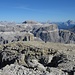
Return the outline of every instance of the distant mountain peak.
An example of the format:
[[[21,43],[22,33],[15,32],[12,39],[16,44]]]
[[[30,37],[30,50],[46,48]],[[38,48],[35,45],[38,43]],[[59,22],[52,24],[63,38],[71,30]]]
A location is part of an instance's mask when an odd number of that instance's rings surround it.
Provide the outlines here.
[[[26,20],[28,21],[24,21],[23,24],[37,24],[38,22],[31,20]]]
[[[75,22],[72,20],[68,20],[67,23],[70,24],[75,24]]]

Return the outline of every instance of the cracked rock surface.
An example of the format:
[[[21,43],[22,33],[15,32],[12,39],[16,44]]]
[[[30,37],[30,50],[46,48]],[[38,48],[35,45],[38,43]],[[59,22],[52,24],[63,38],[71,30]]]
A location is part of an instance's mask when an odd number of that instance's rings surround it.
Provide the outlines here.
[[[0,46],[0,75],[74,75],[75,71],[75,45],[73,44],[68,44],[52,43],[48,42],[46,43],[42,42],[30,41],[25,42],[21,41],[17,42],[15,42],[7,44],[1,45]]]

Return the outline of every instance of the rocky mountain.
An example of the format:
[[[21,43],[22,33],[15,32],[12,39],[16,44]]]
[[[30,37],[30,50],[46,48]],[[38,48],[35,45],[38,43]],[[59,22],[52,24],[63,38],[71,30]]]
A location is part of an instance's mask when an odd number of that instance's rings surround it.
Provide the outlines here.
[[[34,35],[32,33],[24,32],[0,32],[0,44],[5,44],[17,41],[33,41],[34,39]]]
[[[70,31],[75,33],[75,24],[73,27],[69,29]]]
[[[54,42],[58,42],[59,38],[58,29],[57,25],[51,25],[47,26],[44,26],[37,29],[34,28],[33,31],[34,36],[41,38],[43,41],[47,41]]]
[[[1,21],[0,22],[0,32],[11,32],[11,31],[15,32],[16,31],[23,32],[27,31],[27,32],[32,30],[34,27],[38,27],[42,25],[44,25],[38,22],[32,21],[24,21],[23,23],[17,24],[14,22]]]
[[[28,21],[24,21],[23,24],[37,24],[38,22],[31,20],[26,20]]]
[[[41,42],[31,41],[27,42],[29,41],[26,42],[21,41],[17,42],[3,45],[0,45],[0,75],[7,75],[5,74],[10,75],[74,75],[75,71],[75,45],[73,44],[64,44],[56,43],[52,43],[46,42],[48,43]]]
[[[17,24],[14,22],[10,22],[4,21],[0,21],[0,26],[1,26],[7,25],[12,26]]]
[[[17,24],[12,26],[10,25],[6,25],[0,26],[0,44],[3,44],[7,42],[8,43],[14,41],[20,41],[24,40],[20,38],[24,38],[26,33],[32,33],[34,37],[34,40],[38,41],[53,42],[68,43],[75,43],[75,34],[73,29],[67,30],[57,28],[59,27],[55,24],[51,24],[47,23],[43,24],[33,21],[26,21],[22,24]],[[73,22],[71,21],[67,21],[68,24],[73,24]]]
[[[60,42],[63,43],[75,43],[75,33],[72,32],[68,30],[59,30]]]
[[[60,22],[54,23],[58,25],[59,29],[68,29],[72,28],[75,24],[75,22],[71,20],[69,20],[65,22]]]
[[[20,32],[27,31],[26,27],[25,26],[20,24],[21,25],[11,25],[13,26],[9,25],[4,25],[0,26],[0,32],[12,32],[13,31],[14,32],[19,31]]]
[[[32,32],[34,35],[35,36],[41,38],[43,41],[48,42],[54,42],[67,43],[75,43],[75,33],[72,32],[68,30],[59,29],[61,30],[58,29],[57,25],[51,24],[53,25],[46,26],[48,25],[38,28],[39,29],[34,28]]]
[[[75,73],[75,41],[75,35],[74,31],[69,30],[59,29],[57,25],[55,24],[44,23],[44,24],[33,21],[26,21],[22,24],[18,24],[11,26],[13,25],[6,24],[2,24],[1,22],[0,29],[0,75],[74,75]],[[73,24],[73,22],[71,21],[67,21],[68,24]]]

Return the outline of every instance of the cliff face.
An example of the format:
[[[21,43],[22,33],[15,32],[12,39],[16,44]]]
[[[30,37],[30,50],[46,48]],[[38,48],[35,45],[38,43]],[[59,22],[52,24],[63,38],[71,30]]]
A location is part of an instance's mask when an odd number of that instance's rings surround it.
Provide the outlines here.
[[[32,32],[34,34],[35,38],[35,40],[49,42],[53,42],[68,43],[75,43],[75,37],[74,28],[69,30],[60,30],[62,29],[59,30],[57,26],[58,25],[52,24],[44,24],[36,23],[32,21],[27,21],[29,22],[25,21],[27,22],[21,25],[17,25],[11,26],[7,25],[3,26],[0,26],[0,44],[8,43],[11,42],[15,41],[19,41],[23,40],[23,39],[25,36],[27,32]]]
[[[60,41],[62,43],[75,43],[75,33],[72,32],[68,30],[61,30],[59,31]]]
[[[41,27],[36,30],[37,29],[33,29],[33,32],[34,36],[39,37],[44,41],[47,42],[45,41],[54,42],[58,42],[59,40],[59,31],[57,26],[55,25],[51,25],[49,26],[45,26]]]
[[[6,44],[11,42],[20,41],[33,41],[34,39],[34,35],[32,33],[24,32],[0,32],[0,44]]]
[[[34,36],[39,37],[44,41],[47,42],[47,41],[51,42],[55,42],[66,43],[75,43],[75,34],[72,32],[68,30],[59,30],[57,26],[58,25],[51,25],[47,26],[44,26],[37,29],[33,29],[33,32]]]

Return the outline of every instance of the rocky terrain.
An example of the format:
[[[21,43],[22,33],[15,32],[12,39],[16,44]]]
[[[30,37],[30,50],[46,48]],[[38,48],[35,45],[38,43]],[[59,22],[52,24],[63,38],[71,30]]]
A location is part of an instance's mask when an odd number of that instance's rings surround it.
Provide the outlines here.
[[[67,43],[75,43],[75,33],[71,31],[68,30],[58,29],[57,25],[53,24],[52,25],[48,25],[47,27],[47,25],[39,28],[34,28],[32,32],[34,35],[35,36],[41,38],[43,41],[48,42],[54,42]]]
[[[59,43],[57,42],[64,43],[75,43],[75,29],[74,31],[75,28],[74,27],[68,30],[61,29],[60,30],[56,24],[51,24],[47,23],[43,24],[35,21],[25,21],[21,24],[16,24],[16,26],[15,23],[12,23],[1,22],[0,25],[1,23],[0,28],[0,44],[3,44],[16,41],[23,41],[23,38],[25,38],[25,35],[28,34],[29,34],[29,36],[33,35],[34,39],[34,40],[39,41],[50,42],[54,42]],[[69,24],[74,24],[74,22],[73,22],[69,20],[69,21],[66,22]],[[14,24],[15,25],[11,25],[13,24]],[[6,23],[6,25],[4,24]]]
[[[75,45],[73,44],[64,44],[56,43],[52,43],[46,42],[48,43],[33,41],[28,41],[30,42],[26,41],[28,42],[18,41],[20,42],[15,42],[3,45],[0,45],[0,75],[7,75],[5,74],[10,75],[74,75],[75,73]]]
[[[0,32],[0,44],[6,44],[11,42],[20,41],[33,41],[34,39],[34,35],[32,33],[24,32]]]
[[[75,35],[74,31],[68,30],[59,29],[57,25],[55,24],[44,23],[44,24],[38,22],[32,21],[25,21],[21,24],[9,23],[4,22],[0,22],[0,75],[75,75],[75,44]]]

